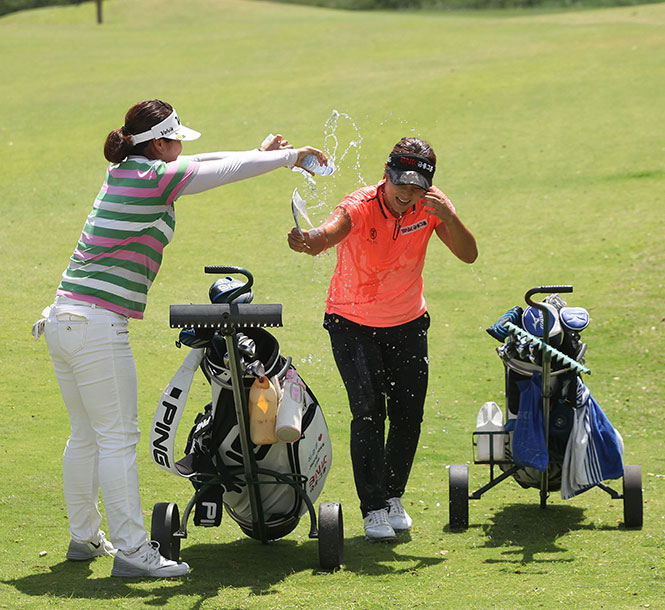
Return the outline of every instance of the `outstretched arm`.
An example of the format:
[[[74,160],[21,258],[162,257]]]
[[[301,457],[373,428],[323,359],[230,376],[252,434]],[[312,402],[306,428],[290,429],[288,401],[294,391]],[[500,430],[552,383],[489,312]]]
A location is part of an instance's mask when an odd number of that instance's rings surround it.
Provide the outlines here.
[[[343,240],[349,233],[352,227],[351,219],[345,209],[341,207],[337,207],[326,221],[318,227],[310,230],[304,230],[301,235],[296,227],[292,228],[288,235],[288,243],[290,248],[297,252],[303,252],[315,256],[327,248],[335,246]]]
[[[197,163],[195,173],[182,191],[182,195],[194,194],[234,182],[253,177],[272,171],[281,167],[293,165],[300,166],[304,157],[311,153],[316,155],[323,164],[328,160],[321,151],[309,146],[297,149],[285,147],[268,150],[256,150],[228,153],[223,152],[195,155],[189,158]]]

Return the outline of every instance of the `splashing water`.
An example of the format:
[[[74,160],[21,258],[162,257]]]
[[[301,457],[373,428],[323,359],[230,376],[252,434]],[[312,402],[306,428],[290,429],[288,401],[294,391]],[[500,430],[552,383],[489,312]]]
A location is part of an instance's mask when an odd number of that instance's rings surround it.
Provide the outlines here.
[[[363,138],[358,127],[352,118],[346,113],[333,109],[331,115],[324,125],[325,129],[324,134],[324,150],[332,159],[336,167],[341,167],[348,153],[353,150],[355,151],[355,159],[352,169],[357,173],[357,177],[360,184],[364,185],[365,183],[360,172],[360,149]],[[340,138],[337,133],[340,126],[340,119],[349,123],[350,127],[353,131],[353,135],[349,139],[344,149],[340,151]]]
[[[485,286],[485,282],[480,275],[476,270],[473,265],[469,265],[470,269],[474,277],[484,286]]]
[[[338,182],[347,175],[349,170],[355,173],[355,177],[358,187],[366,185],[361,173],[360,162],[360,151],[363,138],[357,125],[349,114],[333,109],[330,116],[324,124],[323,151],[336,169],[334,173],[321,179],[318,184],[315,178],[306,172],[301,172],[306,183],[300,195],[311,217],[323,221],[330,212],[332,207],[337,201],[331,202],[334,190]]]

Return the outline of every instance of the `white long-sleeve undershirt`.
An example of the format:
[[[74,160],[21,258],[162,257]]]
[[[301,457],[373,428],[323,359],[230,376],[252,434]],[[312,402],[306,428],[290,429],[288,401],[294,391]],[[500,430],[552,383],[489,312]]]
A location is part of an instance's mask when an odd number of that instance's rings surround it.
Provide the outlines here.
[[[188,195],[202,192],[223,185],[260,175],[282,167],[294,165],[297,160],[298,153],[294,148],[270,151],[252,150],[248,151],[204,153],[183,157],[196,163],[196,171],[185,187],[181,190],[181,195]]]

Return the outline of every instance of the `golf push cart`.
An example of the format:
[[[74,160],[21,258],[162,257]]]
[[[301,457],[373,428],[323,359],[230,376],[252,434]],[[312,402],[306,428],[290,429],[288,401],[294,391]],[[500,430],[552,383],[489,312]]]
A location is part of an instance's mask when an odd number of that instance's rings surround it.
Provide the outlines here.
[[[530,289],[525,296],[527,307],[514,306],[486,331],[503,344],[496,349],[505,369],[506,421],[496,403],[488,402],[480,410],[472,440],[474,463],[489,465],[490,481],[476,491],[469,493],[469,469],[467,465],[451,465],[449,472],[449,522],[451,529],[467,529],[469,525],[469,500],[475,500],[511,476],[524,488],[540,488],[540,507],[545,509],[549,491],[561,490],[562,499],[568,499],[596,486],[615,499],[623,501],[623,525],[628,528],[641,528],[643,521],[641,466],[623,464],[623,441],[618,431],[613,428],[581,379],[581,373],[591,373],[583,363],[587,345],[581,341],[580,334],[589,324],[589,313],[582,307],[569,307],[559,294],[573,292],[573,286],[541,286]],[[623,477],[623,493],[619,493],[603,482]],[[532,301],[532,296],[539,293],[549,295],[541,302]],[[495,476],[497,466],[501,473]]]
[[[181,518],[176,503],[162,502],[154,505],[150,537],[159,542],[162,554],[169,559],[178,560],[181,540],[187,537],[187,522],[193,511],[195,525],[207,527],[219,526],[224,510],[245,534],[264,543],[281,538],[293,531],[305,512],[310,516],[309,538],[318,539],[319,562],[323,569],[335,569],[343,563],[343,525],[341,504],[334,502],[319,503],[318,524],[314,504],[322,490],[332,462],[331,443],[323,413],[314,395],[298,374],[290,359],[281,356],[278,342],[264,327],[282,326],[282,306],[278,304],[251,304],[253,278],[250,272],[240,267],[206,266],[204,272],[219,275],[231,274],[244,276],[244,281],[227,276],[216,280],[209,289],[210,304],[170,305],[170,326],[182,329],[175,345],[191,347],[180,368],[164,391],[154,416],[150,437],[151,456],[157,465],[173,474],[189,479],[195,491]],[[212,399],[198,415],[190,432],[182,459],[175,459],[175,436],[196,369],[201,369],[211,386]],[[252,392],[257,383],[274,392],[273,408],[277,409],[268,440],[253,441],[255,420],[250,418],[250,410],[257,407]],[[268,413],[267,400],[260,395],[258,405]]]

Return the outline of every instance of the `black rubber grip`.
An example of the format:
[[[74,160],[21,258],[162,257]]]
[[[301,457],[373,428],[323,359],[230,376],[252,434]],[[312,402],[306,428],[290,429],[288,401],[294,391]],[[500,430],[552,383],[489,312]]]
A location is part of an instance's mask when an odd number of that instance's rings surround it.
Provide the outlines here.
[[[224,328],[232,327],[236,328],[251,327],[273,327],[282,326],[282,304],[236,304],[204,304],[170,305],[170,327],[175,328]]]
[[[205,273],[214,274],[222,274],[239,273],[245,275],[248,273],[246,269],[240,267],[234,266],[209,265],[204,267]]]
[[[565,293],[569,293],[573,292],[573,285],[551,285],[549,286],[543,286],[535,287],[527,291],[525,295],[525,301],[530,305],[540,309],[536,303],[531,299],[532,295],[540,293],[544,294]]]

